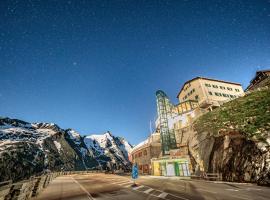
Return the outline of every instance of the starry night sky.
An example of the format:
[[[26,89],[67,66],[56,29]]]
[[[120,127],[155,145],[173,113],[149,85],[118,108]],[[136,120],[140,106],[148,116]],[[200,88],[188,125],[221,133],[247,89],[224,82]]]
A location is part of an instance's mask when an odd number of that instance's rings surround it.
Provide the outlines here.
[[[73,128],[83,134],[100,133],[110,129],[113,134],[125,137],[134,145],[149,135],[149,121],[155,119],[156,113],[155,90],[160,89],[165,91],[173,102],[177,102],[176,96],[180,88],[185,81],[196,76],[203,76],[242,83],[245,89],[256,70],[270,68],[270,0],[233,0],[199,1],[178,0],[174,1],[142,0],[79,1],[43,0],[14,1],[0,0],[0,115],[32,122],[44,121],[57,123],[63,128]]]

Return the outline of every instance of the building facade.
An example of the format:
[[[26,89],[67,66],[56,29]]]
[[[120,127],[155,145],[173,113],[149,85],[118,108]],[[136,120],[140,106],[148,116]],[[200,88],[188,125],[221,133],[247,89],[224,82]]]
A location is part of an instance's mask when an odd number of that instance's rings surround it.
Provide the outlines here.
[[[257,88],[262,87],[269,85],[270,85],[270,70],[260,70],[262,71],[257,71],[254,78],[250,81],[250,85],[248,86],[246,90],[253,90]]]
[[[190,80],[185,83],[184,84],[177,96],[179,102],[183,102],[187,100],[196,100],[201,108],[212,108],[217,107],[223,104],[224,103],[236,98],[244,95],[244,92],[242,87],[241,84],[213,79],[201,77],[197,77],[195,78]]]
[[[133,149],[131,153],[131,155],[132,163],[137,164],[139,172],[139,174],[151,174],[152,169],[151,168],[151,159],[160,157],[161,151],[160,134],[158,133],[152,133],[147,139],[136,146]]]
[[[242,84],[200,77],[197,77],[185,83],[177,96],[179,103],[175,105],[171,103],[168,97],[163,91],[159,90],[156,92],[157,104],[157,118],[155,122],[156,133],[152,135],[145,141],[135,147],[132,152],[132,162],[138,164],[139,168],[139,173],[144,174],[151,174],[159,176],[179,176],[189,178],[190,174],[191,164],[189,154],[188,143],[189,133],[193,122],[200,116],[216,107],[218,107],[224,103],[236,98],[245,95],[241,85]],[[154,135],[156,139],[152,139]]]

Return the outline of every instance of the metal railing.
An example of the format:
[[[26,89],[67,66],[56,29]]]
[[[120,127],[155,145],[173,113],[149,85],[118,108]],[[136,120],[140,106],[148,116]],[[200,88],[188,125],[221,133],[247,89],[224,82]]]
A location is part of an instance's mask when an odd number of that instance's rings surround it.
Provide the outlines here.
[[[222,179],[222,174],[216,173],[203,173],[200,175],[195,175],[193,174],[189,177],[191,177],[191,179],[208,180],[215,181],[221,181]]]

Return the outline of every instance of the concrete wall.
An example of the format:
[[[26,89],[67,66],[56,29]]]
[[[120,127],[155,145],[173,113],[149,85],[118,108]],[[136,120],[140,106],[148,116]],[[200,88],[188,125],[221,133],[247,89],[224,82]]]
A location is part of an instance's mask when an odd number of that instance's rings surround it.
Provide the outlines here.
[[[14,183],[10,181],[2,182],[0,182],[0,200],[27,200],[37,196],[44,188],[46,188],[53,179],[60,175],[77,174],[90,173],[103,172],[101,171],[65,171],[61,172],[49,173],[41,176],[35,177],[30,178],[30,179]]]

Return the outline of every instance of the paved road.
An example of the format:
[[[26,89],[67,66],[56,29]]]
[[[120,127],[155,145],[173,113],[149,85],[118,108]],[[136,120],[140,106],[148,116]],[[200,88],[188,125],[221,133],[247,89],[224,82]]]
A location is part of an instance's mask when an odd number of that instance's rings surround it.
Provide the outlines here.
[[[270,194],[270,188],[257,186],[252,184],[237,184],[214,182],[187,180],[183,180],[161,177],[142,176],[136,182],[138,186],[134,186],[132,181],[129,177],[106,174],[87,174],[81,175],[73,175],[57,177],[38,197],[32,200],[113,200],[159,200],[163,199],[168,200],[213,200],[211,199],[220,200],[269,200]]]

